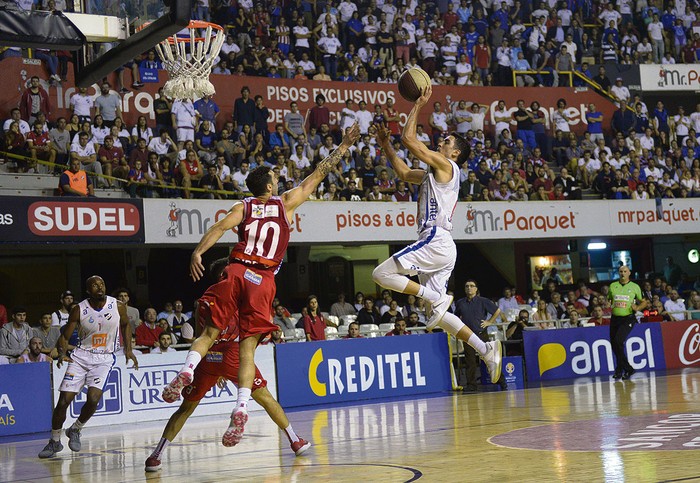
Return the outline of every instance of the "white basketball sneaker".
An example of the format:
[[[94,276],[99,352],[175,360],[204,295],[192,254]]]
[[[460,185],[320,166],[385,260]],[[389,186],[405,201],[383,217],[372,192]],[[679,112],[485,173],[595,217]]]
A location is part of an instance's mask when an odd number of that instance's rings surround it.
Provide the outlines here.
[[[502,346],[500,341],[490,341],[486,343],[487,348],[487,352],[481,357],[487,367],[492,383],[497,383],[501,376],[502,364]]]
[[[453,301],[454,297],[448,294],[443,294],[438,301],[432,304],[432,312],[430,317],[427,323],[427,329],[431,330],[436,327],[450,307]]]

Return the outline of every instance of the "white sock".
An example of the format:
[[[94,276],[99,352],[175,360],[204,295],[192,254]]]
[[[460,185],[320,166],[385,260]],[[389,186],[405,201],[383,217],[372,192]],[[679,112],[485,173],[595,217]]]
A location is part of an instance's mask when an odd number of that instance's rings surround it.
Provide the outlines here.
[[[158,444],[151,455],[151,457],[156,457],[154,458],[160,459],[160,457],[161,453],[165,450],[170,443],[166,438],[161,438]]]
[[[467,342],[470,346],[474,348],[481,356],[485,355],[487,351],[487,346],[476,334],[472,334],[469,338]]]
[[[79,431],[83,428],[84,424],[85,423],[80,422],[80,420],[76,419],[72,426],[75,429]]]
[[[252,390],[249,388],[238,388],[238,397],[235,412],[242,410],[247,412],[247,405],[249,400],[251,396]]]
[[[203,357],[197,352],[192,350],[188,352],[183,368],[180,372],[192,374],[199,363]]]
[[[52,428],[51,435],[51,440],[58,442],[60,442],[62,429],[54,430]]]
[[[291,443],[293,443],[299,441],[299,439],[295,432],[290,424],[284,431],[285,431],[287,435],[290,442]]]
[[[440,293],[428,287],[419,284],[419,290],[417,296],[424,299],[428,301],[432,304],[436,302],[440,299],[441,295]]]

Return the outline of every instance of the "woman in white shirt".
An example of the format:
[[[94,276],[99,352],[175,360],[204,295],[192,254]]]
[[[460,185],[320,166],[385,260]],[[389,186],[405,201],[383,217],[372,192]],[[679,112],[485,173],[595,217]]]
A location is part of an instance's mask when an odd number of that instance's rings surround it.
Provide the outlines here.
[[[145,116],[139,116],[136,124],[132,130],[131,134],[131,138],[132,144],[136,144],[139,138],[145,139],[148,146],[153,136],[152,129],[147,125],[147,121]]]
[[[95,151],[98,151],[101,145],[104,144],[104,139],[110,132],[108,127],[104,125],[103,119],[101,115],[96,115],[91,129],[92,137],[91,141],[95,146]]]
[[[552,123],[553,131],[560,130],[566,133],[570,132],[570,120],[569,116],[565,113],[566,106],[566,102],[564,99],[560,99],[557,103],[557,110],[553,112],[552,117]]]

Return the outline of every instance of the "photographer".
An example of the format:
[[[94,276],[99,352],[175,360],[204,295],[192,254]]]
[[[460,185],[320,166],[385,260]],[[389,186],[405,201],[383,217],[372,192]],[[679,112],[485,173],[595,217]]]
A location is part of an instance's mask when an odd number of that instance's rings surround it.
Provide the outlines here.
[[[506,336],[508,340],[516,340],[523,341],[523,329],[534,326],[529,321],[530,313],[524,309],[519,312],[516,320],[509,325],[506,332]],[[518,345],[508,345],[508,356],[523,356],[523,351],[522,344]]]

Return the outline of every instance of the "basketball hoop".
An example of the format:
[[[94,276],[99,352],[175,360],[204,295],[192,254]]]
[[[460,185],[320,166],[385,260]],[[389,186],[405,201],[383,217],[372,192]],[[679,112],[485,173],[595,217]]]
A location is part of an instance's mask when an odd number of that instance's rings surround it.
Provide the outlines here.
[[[209,80],[209,76],[214,63],[218,58],[219,53],[224,41],[223,27],[213,23],[195,20],[191,20],[186,28],[189,29],[189,37],[180,37],[176,34],[160,42],[155,48],[162,62],[170,77],[163,87],[165,96],[175,99],[200,98],[206,95],[211,95],[215,94],[215,89]],[[206,29],[204,37],[197,37],[197,29]],[[188,58],[187,44],[190,44],[189,60]],[[214,30],[218,31],[212,36]]]

